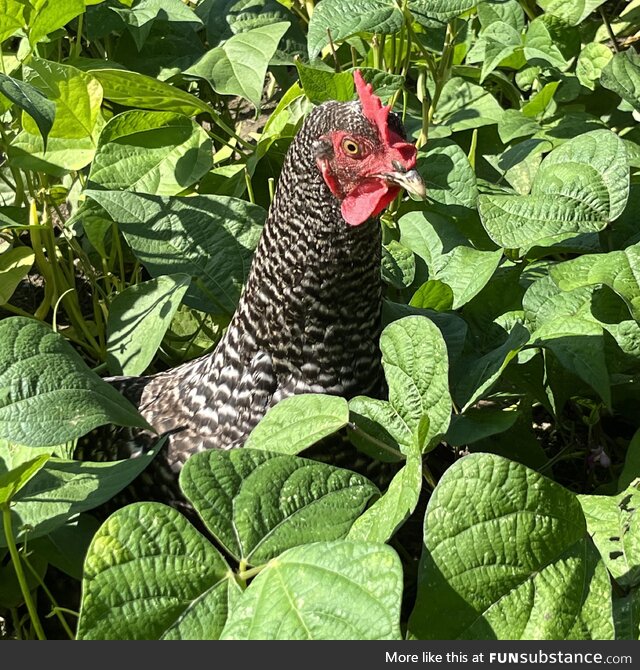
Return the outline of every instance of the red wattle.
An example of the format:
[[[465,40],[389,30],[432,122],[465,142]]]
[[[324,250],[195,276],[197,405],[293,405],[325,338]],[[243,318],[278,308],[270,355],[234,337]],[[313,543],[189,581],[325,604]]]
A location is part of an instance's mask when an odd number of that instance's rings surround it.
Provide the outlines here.
[[[380,179],[370,179],[362,182],[345,197],[341,205],[342,216],[349,225],[356,226],[377,215],[392,202],[399,192],[399,188],[391,187]]]

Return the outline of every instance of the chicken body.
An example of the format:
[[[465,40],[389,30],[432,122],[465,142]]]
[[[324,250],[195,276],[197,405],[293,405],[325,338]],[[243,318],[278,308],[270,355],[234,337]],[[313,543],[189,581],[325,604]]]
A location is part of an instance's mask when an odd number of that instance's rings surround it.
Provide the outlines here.
[[[367,216],[368,211],[382,204],[375,200],[383,187],[389,191],[383,198],[391,199],[400,191],[393,177],[387,178],[391,186],[380,186],[380,178],[370,176],[382,165],[402,181],[407,174],[420,188],[421,182],[413,170],[416,149],[403,141],[399,124],[392,116],[393,139],[405,154],[388,154],[377,119],[363,113],[364,104],[329,102],[313,109],[294,139],[286,157],[277,188],[237,311],[214,352],[177,368],[148,377],[113,380],[159,434],[168,434],[167,446],[144,475],[147,489],[160,486],[160,491],[146,497],[165,500],[179,494],[175,485],[176,474],[190,454],[206,449],[239,447],[269,408],[290,395],[309,392],[334,394],[349,398],[361,394],[380,397],[384,382],[378,343],[381,327],[380,226],[375,216]],[[84,443],[81,457],[94,460],[109,460],[135,455],[158,439],[149,433],[133,433],[114,429]],[[349,157],[337,156],[343,145],[350,151],[355,141],[363,153],[355,167],[362,166],[365,158],[372,164],[342,194],[339,176],[350,167]],[[358,200],[345,216],[344,202],[356,187],[362,189],[365,212],[357,213]],[[348,224],[345,218],[365,220],[358,224]]]

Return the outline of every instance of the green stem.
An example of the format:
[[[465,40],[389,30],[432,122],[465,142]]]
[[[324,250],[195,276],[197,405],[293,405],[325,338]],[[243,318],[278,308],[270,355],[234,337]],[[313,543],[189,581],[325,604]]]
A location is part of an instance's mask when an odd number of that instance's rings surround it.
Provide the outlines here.
[[[247,168],[246,167],[244,171],[245,175],[245,181],[250,202],[255,205],[255,198],[253,189],[252,184],[251,177]]]
[[[82,48],[82,42],[81,42],[83,27],[84,14],[82,12],[78,18],[78,24],[76,36],[76,40],[74,46],[74,56],[77,60],[80,56]]]
[[[24,601],[27,607],[30,617],[32,623],[38,639],[42,640],[46,639],[37,611],[35,604],[32,598],[31,594],[23,569],[17,546],[14,539],[9,503],[6,502],[1,505],[4,531],[7,544]]]
[[[604,11],[602,6],[599,7],[599,12],[606,28],[608,34],[612,42],[613,47],[615,52],[619,54],[620,50],[617,43],[617,39],[614,33],[610,23]]]
[[[475,128],[472,133],[471,143],[468,154],[468,159],[471,166],[475,172],[476,159],[476,155],[478,134],[478,130],[479,129]]]
[[[70,639],[75,639],[75,635],[68,624],[61,612],[66,608],[60,608],[51,592],[35,569],[31,565],[26,556],[23,556],[23,561],[42,589],[52,605],[52,614],[55,614]]]
[[[261,565],[250,569],[240,569],[237,575],[239,579],[243,582],[247,581],[258,574],[263,570],[265,566]]]

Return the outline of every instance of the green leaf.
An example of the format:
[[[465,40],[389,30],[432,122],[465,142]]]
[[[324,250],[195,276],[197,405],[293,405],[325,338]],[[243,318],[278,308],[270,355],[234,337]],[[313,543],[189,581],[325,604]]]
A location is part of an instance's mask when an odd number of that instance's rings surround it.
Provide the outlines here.
[[[506,109],[502,115],[498,124],[498,131],[501,141],[505,144],[509,144],[512,140],[533,135],[540,130],[540,126],[534,119],[524,116],[521,111],[510,109]]]
[[[349,0],[323,0],[314,10],[309,23],[308,36],[308,51],[309,59],[313,60],[324,47],[329,44],[328,30],[330,31],[332,41],[337,42],[359,33],[369,33],[392,34],[399,30],[403,24],[403,16],[397,4],[391,0],[362,0],[356,4]]]
[[[488,392],[498,379],[506,367],[516,356],[529,339],[529,331],[525,328],[518,324],[513,328],[505,342],[497,348],[478,358],[467,361],[464,367],[464,375],[456,381],[453,392],[456,402],[462,413]]]
[[[31,247],[16,247],[3,252],[0,256],[0,305],[8,302],[21,281],[27,276],[35,260],[35,255]]]
[[[550,247],[578,239],[585,234],[599,231],[621,214],[624,209],[629,193],[629,173],[624,144],[615,134],[607,130],[593,130],[566,142],[547,156],[536,173],[530,196],[483,195],[479,199],[479,211],[484,227],[495,242],[505,248],[518,249],[524,254],[534,246]]]
[[[4,42],[7,38],[12,36],[19,30],[25,26],[24,12],[25,4],[23,0],[0,0],[0,42]]]
[[[194,277],[183,299],[186,305],[214,314],[233,314],[248,272],[253,250],[257,243],[266,214],[262,208],[244,201],[224,196],[197,196],[186,198],[172,198],[116,191],[86,190],[85,194],[100,204],[120,226],[130,247],[152,276],[156,277],[167,274],[184,273]]]
[[[448,206],[454,205],[471,208],[475,208],[478,194],[475,173],[467,157],[461,147],[453,141],[446,139],[436,139],[430,141],[426,148],[419,150],[417,168],[424,178],[429,198]]]
[[[422,486],[422,455],[418,444],[414,442],[406,452],[406,462],[402,469],[395,475],[383,496],[378,500],[357,519],[347,535],[347,539],[372,543],[377,542],[387,542],[416,508]],[[428,429],[428,418],[427,425],[422,427]]]
[[[107,362],[110,372],[115,375],[141,375],[151,362],[191,281],[189,275],[177,274],[163,276],[128,287],[112,301],[107,322]]]
[[[482,87],[466,80],[461,77],[452,77],[444,84],[433,121],[435,124],[447,126],[453,132],[471,129],[494,124],[499,121],[503,111],[496,99]]]
[[[579,25],[582,21],[607,0],[537,0],[537,4],[548,14],[558,17],[570,25]]]
[[[424,549],[419,572],[418,598],[409,622],[410,635],[419,638],[436,639],[613,639],[610,583],[606,570],[586,533],[587,528],[580,504],[572,493],[524,466],[490,454],[473,454],[457,461],[442,477],[428,504],[424,527]]]
[[[145,75],[125,70],[105,68],[99,68],[90,71],[91,75],[97,79],[102,86],[104,97],[112,102],[125,106],[150,110],[167,111],[192,116],[202,113],[212,116],[214,112],[208,105],[195,96],[175,87]]]
[[[554,282],[564,291],[570,291],[581,287],[600,284],[604,284],[620,295],[628,306],[634,319],[640,320],[640,249],[640,242],[623,250],[609,252],[605,254],[587,254],[575,259],[563,262],[551,268],[550,275]]]
[[[184,74],[205,78],[219,94],[241,96],[248,100],[259,110],[267,67],[277,48],[278,44],[291,24],[287,22],[280,22],[233,35],[224,44],[209,51],[191,67],[186,70]]]
[[[90,138],[95,141],[102,125],[103,120],[100,112],[103,96],[102,88],[98,80],[89,74],[69,65],[49,61],[33,57],[29,62],[30,73],[28,79],[28,83],[41,90],[51,102],[55,103],[55,119],[49,133],[51,138],[77,139]],[[36,126],[36,120],[23,115],[23,127],[26,132],[36,135],[39,131]]]
[[[259,565],[277,556],[286,549],[311,542],[343,538],[373,496],[378,494],[378,489],[364,477],[353,472],[303,458],[248,449],[226,451],[213,450],[196,454],[185,464],[180,476],[181,487],[210,531],[230,554],[253,565]]]
[[[46,535],[65,524],[78,514],[95,508],[110,500],[132,482],[147,466],[164,443],[162,438],[153,449],[138,457],[117,461],[100,463],[50,459],[43,469],[17,494],[11,509],[14,534],[20,539],[23,534],[30,540]],[[0,546],[7,546],[4,534],[0,531]]]
[[[640,110],[640,57],[631,47],[624,52],[615,54],[611,59],[603,68],[601,73],[600,82],[602,86],[615,92],[624,100],[633,106],[636,110]]]
[[[625,589],[637,587],[640,583],[640,494],[637,481],[617,496],[585,495],[578,496],[586,518],[588,531],[600,553],[603,561],[614,579]]]
[[[349,407],[357,424],[366,432],[372,431],[394,450],[400,450],[407,455],[416,443],[422,452],[432,450],[449,425],[451,410],[451,399],[448,388],[448,360],[445,342],[439,330],[429,319],[419,316],[410,316],[394,322],[385,328],[381,337],[382,363],[389,388],[389,401],[384,401],[358,396],[349,401]],[[372,429],[371,422],[379,427]]]
[[[562,69],[566,68],[567,62],[561,51],[556,44],[550,32],[548,24],[545,20],[545,17],[538,17],[531,22],[528,26],[524,41],[524,55],[529,63],[538,65],[545,64]]]
[[[320,104],[326,101],[333,100],[347,102],[353,99],[355,91],[353,76],[353,70],[339,72],[335,72],[324,67],[314,67],[296,60],[296,66],[301,84],[308,99],[315,104]],[[404,77],[372,68],[358,68],[366,82],[371,84],[377,96],[386,103],[393,94],[402,89]]]
[[[0,473],[0,507],[12,502],[15,496],[44,466],[50,457],[48,454],[42,454],[30,460],[5,473]]]
[[[468,302],[483,289],[495,272],[502,257],[502,251],[485,251],[474,249],[464,237],[457,232],[451,221],[438,214],[427,212],[411,212],[401,217],[398,223],[401,234],[401,243],[409,248],[427,264],[430,277],[441,281],[451,288],[454,298],[452,308],[456,309]]]
[[[402,570],[400,560],[389,546],[345,541],[315,543],[290,549],[271,561],[249,586],[232,612],[222,634],[222,639],[287,639],[400,640],[399,618],[402,589]]]
[[[176,113],[133,110],[117,115],[106,124],[99,138],[98,147],[89,175],[89,180],[109,190],[126,190],[163,196],[176,195],[196,182],[212,168],[212,142],[202,127],[189,118]]]
[[[295,455],[319,441],[345,427],[349,421],[349,411],[347,402],[344,398],[320,394],[301,394],[286,398],[268,410],[266,414],[252,431],[245,443],[244,447],[277,453]]]
[[[485,42],[485,57],[483,62],[481,71],[480,82],[484,81],[489,74],[498,67],[501,62],[513,54],[521,47],[522,39],[519,31],[506,23],[500,21],[496,21],[482,31],[481,36]]]
[[[335,72],[321,68],[308,66],[298,60],[296,65],[301,85],[306,96],[315,104],[320,104],[327,101],[334,100],[346,102],[352,100],[355,90],[352,72]]]
[[[458,16],[478,5],[483,0],[409,0],[408,5],[411,12],[419,19],[435,19],[442,22],[445,22]]]
[[[412,284],[415,274],[415,260],[413,252],[402,244],[395,240],[390,240],[388,244],[382,246],[382,276],[385,282],[398,289],[406,288]]]
[[[64,26],[85,11],[85,4],[84,0],[66,0],[63,2],[53,2],[49,0],[29,0],[29,4],[31,8],[28,24],[28,33],[30,45],[34,45],[40,41],[47,35]]]
[[[157,503],[138,503],[118,510],[105,522],[92,541],[85,563],[82,600],[77,635],[78,639],[217,639],[226,621],[230,598],[236,596],[238,588],[227,564],[218,551],[175,510]]]
[[[463,413],[454,415],[444,439],[450,445],[454,447],[461,447],[507,431],[512,427],[518,418],[518,412],[513,409],[504,410],[494,409],[472,408]]]
[[[89,369],[81,357],[62,336],[54,332],[46,325],[37,321],[21,317],[12,317],[0,321],[0,388],[8,391],[0,395],[0,437],[22,444],[33,446],[56,445],[83,435],[98,426],[109,423],[125,426],[149,427],[131,404],[110,385]]]
[[[139,0],[131,9],[126,8],[112,7],[112,10],[121,16],[128,28],[136,44],[137,50],[141,50],[157,19],[174,24],[191,25],[195,29],[202,25],[202,21],[189,7],[179,0]]]
[[[610,49],[601,43],[595,42],[589,42],[582,50],[579,56],[576,67],[576,74],[581,84],[589,89],[594,90],[596,84],[600,79],[603,70],[612,57],[612,53]]]
[[[449,285],[439,280],[429,280],[421,285],[411,298],[410,303],[411,306],[425,309],[432,309],[438,311],[446,311],[451,310],[453,306],[454,296],[453,291]]]
[[[32,118],[39,130],[42,137],[45,151],[48,135],[53,126],[56,113],[56,104],[45,96],[34,86],[4,74],[0,72],[0,92],[28,114]]]
[[[602,326],[592,321],[579,318],[559,317],[543,323],[531,336],[531,344],[551,350],[563,367],[570,372],[575,374],[592,387],[601,397],[607,405],[611,406],[610,380],[605,358]]]
[[[542,89],[532,96],[528,102],[522,106],[522,114],[527,117],[534,118],[543,117],[552,104],[554,95],[560,83],[559,81],[553,81],[544,85]]]

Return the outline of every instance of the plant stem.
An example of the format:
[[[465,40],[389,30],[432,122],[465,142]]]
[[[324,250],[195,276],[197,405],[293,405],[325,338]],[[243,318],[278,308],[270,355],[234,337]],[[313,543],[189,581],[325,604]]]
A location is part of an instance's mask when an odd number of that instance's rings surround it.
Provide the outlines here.
[[[74,46],[74,56],[76,59],[80,57],[82,46],[81,38],[82,38],[83,25],[84,13],[81,13],[78,18],[78,24],[76,36],[76,40]]]
[[[1,505],[4,531],[7,544],[18,582],[32,623],[38,639],[42,640],[46,639],[28,584],[26,580],[18,550],[13,533],[10,508],[9,503],[6,502]]]
[[[609,36],[612,42],[613,47],[615,52],[618,53],[621,52],[617,43],[617,39],[614,33],[610,23],[604,11],[602,6],[599,7],[599,12],[603,21]]]
[[[56,615],[66,633],[70,639],[75,639],[75,635],[68,624],[61,612],[66,608],[60,608],[51,592],[46,585],[43,580],[28,560],[26,556],[23,556],[23,561],[34,577],[37,581],[39,585],[43,590],[52,605],[52,614]]]

